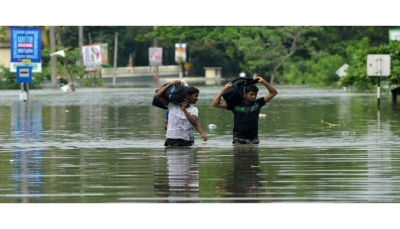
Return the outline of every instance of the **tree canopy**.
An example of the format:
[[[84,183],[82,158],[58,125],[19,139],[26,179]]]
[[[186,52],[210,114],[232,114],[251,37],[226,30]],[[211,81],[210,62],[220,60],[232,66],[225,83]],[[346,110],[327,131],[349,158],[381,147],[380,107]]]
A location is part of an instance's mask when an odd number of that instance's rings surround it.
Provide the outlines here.
[[[114,58],[114,51],[115,33],[118,32],[118,50],[117,67],[128,67],[129,55],[133,56],[134,66],[149,66],[149,47],[156,45],[163,48],[163,65],[176,65],[175,58],[175,43],[187,43],[187,60],[190,65],[188,76],[204,76],[204,67],[221,67],[223,77],[228,78],[237,77],[241,70],[245,71],[249,76],[256,72],[271,82],[292,85],[304,84],[309,86],[322,87],[328,87],[353,86],[361,88],[371,88],[376,83],[376,79],[366,76],[366,55],[374,53],[387,53],[391,55],[392,74],[387,79],[390,85],[399,85],[397,77],[399,69],[399,45],[397,41],[389,42],[389,29],[397,27],[381,26],[83,26],[84,44],[108,43],[108,58],[111,64]],[[73,77],[80,78],[84,74],[78,69],[74,69],[79,50],[78,31],[78,26],[65,26],[60,28],[60,35],[64,47],[71,47],[69,55],[75,60],[68,59],[68,66],[71,66]],[[44,54],[43,61],[44,71],[36,76],[41,79],[50,77],[48,59]],[[336,75],[336,70],[345,63],[350,64],[346,76],[341,78]],[[48,52],[48,35],[43,37],[43,52]],[[48,27],[43,25],[44,36],[48,32]],[[0,29],[0,34],[5,31]]]

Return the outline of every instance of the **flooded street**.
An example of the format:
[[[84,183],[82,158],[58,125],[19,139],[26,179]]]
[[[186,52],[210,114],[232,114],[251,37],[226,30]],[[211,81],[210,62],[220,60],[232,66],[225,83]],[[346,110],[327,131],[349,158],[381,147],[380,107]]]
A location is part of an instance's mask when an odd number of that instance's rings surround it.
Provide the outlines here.
[[[0,199],[2,203],[176,203],[253,203],[286,202],[385,203],[400,202],[400,111],[391,108],[391,95],[382,93],[378,113],[376,93],[357,94],[349,91],[324,89],[312,89],[305,87],[277,87],[279,94],[262,108],[260,112],[267,115],[259,120],[259,145],[232,146],[233,115],[230,111],[211,107],[211,102],[222,87],[199,86],[200,94],[198,103],[200,124],[210,139],[204,143],[196,131],[194,147],[169,148],[165,149],[163,145],[165,139],[164,120],[165,111],[150,105],[156,88],[79,88],[73,93],[65,93],[58,89],[31,90],[28,102],[19,101],[19,90],[0,91]],[[268,92],[262,85],[257,85],[260,89],[258,98]],[[207,129],[208,124],[216,124],[216,129]]]

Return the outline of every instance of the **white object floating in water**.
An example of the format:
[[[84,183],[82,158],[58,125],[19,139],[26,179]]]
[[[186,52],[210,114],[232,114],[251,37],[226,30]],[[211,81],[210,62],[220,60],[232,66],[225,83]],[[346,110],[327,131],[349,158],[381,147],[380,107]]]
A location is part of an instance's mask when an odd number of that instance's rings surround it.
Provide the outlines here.
[[[266,114],[259,114],[259,117],[266,117]]]
[[[214,124],[209,124],[207,127],[210,129],[214,129],[218,127]]]
[[[69,85],[65,85],[59,88],[61,89],[61,90],[65,92],[69,92],[72,91],[71,87]]]

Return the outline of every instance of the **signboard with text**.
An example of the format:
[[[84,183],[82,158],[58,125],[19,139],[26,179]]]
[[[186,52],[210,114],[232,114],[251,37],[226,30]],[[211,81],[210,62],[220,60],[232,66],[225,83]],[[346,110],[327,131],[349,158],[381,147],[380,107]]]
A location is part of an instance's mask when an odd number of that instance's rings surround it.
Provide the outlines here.
[[[389,32],[389,40],[396,40],[400,41],[400,29],[390,29]]]
[[[178,63],[185,63],[186,61],[186,44],[184,43],[176,43],[175,46],[175,61]]]
[[[11,62],[10,65],[10,72],[15,72],[17,71],[17,67],[32,67],[32,72],[42,72],[42,63],[34,63],[18,62],[20,63],[15,62]]]
[[[42,48],[42,28],[20,27],[10,27],[10,49],[11,53],[10,57],[10,72],[17,72],[17,66],[28,66],[32,67],[32,72],[42,72],[41,64],[42,54],[41,56]]]
[[[85,71],[97,71],[102,69],[102,61],[103,63],[101,52],[101,45],[99,44],[96,44],[92,45],[86,45],[82,46],[82,50],[83,62],[85,67]]]
[[[162,47],[149,47],[149,65],[152,66],[158,66],[162,65]]]
[[[102,64],[108,64],[108,44],[106,43],[102,43],[101,45],[100,43],[101,52]]]

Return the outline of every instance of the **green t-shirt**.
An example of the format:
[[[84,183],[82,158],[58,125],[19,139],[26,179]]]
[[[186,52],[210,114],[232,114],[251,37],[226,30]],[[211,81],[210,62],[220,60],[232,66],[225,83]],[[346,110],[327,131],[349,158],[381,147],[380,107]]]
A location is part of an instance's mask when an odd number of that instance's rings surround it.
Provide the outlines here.
[[[226,109],[231,110],[234,115],[234,125],[233,134],[241,138],[248,139],[254,139],[258,138],[258,124],[260,109],[265,105],[265,101],[263,97],[257,99],[253,104],[247,104],[243,102],[232,104],[226,104],[228,105]]]

